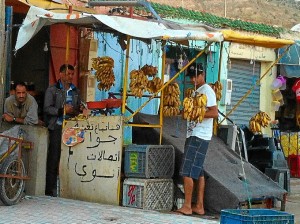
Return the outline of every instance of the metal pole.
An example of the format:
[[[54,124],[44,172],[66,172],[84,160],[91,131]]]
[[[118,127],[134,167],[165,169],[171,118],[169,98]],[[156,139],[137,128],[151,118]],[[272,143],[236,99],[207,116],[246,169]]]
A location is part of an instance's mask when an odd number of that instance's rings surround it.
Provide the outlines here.
[[[129,62],[130,46],[131,37],[127,35],[126,51],[125,68],[125,73],[123,79],[123,87],[122,104],[122,114],[125,115],[126,100],[127,96],[126,97],[127,89],[128,76]]]
[[[140,5],[140,2],[142,1],[132,1],[129,0],[125,1],[89,1],[88,5],[93,7],[96,6],[135,6]]]
[[[88,5],[92,7],[97,6],[143,6],[149,10],[157,20],[161,22],[162,20],[158,14],[154,10],[149,2],[144,0],[132,1],[128,0],[126,1],[122,1],[118,0],[120,1],[89,1]]]
[[[164,94],[163,96],[163,91],[161,91],[160,105],[159,109],[160,123],[159,122],[160,128],[160,135],[159,144],[162,144],[163,121],[163,100]],[[162,63],[161,78],[163,84],[164,82],[165,67],[166,57],[166,52],[165,48],[166,44],[166,41],[163,41],[162,46],[163,51],[162,54]]]
[[[224,0],[224,16],[226,19],[227,13],[227,0]]]
[[[12,56],[12,36],[13,18],[13,7],[11,6],[6,6],[5,9],[6,19],[5,23],[6,27],[6,48],[7,52],[6,57],[6,79],[4,83],[5,88],[5,92],[4,93],[9,95],[10,87],[10,85],[9,81],[11,81],[11,74]]]

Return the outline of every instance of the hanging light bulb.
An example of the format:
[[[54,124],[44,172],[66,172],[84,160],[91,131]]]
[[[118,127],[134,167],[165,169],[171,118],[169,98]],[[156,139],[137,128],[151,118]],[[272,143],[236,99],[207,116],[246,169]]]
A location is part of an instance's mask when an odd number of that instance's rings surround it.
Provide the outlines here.
[[[47,43],[46,41],[43,49],[44,52],[47,52],[49,50],[48,47]]]
[[[180,53],[180,58],[178,60],[178,69],[182,69],[183,65],[182,53],[181,55]]]

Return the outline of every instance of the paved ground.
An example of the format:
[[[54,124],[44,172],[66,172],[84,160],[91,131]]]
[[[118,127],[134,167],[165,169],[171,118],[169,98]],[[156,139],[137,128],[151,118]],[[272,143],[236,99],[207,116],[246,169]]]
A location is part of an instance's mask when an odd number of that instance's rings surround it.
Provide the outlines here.
[[[80,201],[61,198],[56,198],[44,196],[34,197],[26,196],[20,203],[14,206],[3,206],[0,202],[0,224],[21,224],[25,223],[36,224],[57,224],[90,223],[104,224],[108,223],[121,224],[133,224],[137,223],[142,224],[169,224],[182,223],[186,224],[193,223],[206,223],[210,224],[219,223],[219,219],[210,220],[198,217],[193,217],[152,211],[148,211],[140,209],[129,208],[118,206],[105,205]],[[286,212],[288,212],[295,215],[295,223],[300,224],[300,179],[292,178],[291,181],[291,192],[288,197],[286,208]]]
[[[295,215],[295,222],[296,224],[300,224],[300,178],[291,178],[290,184],[291,186],[291,191],[288,196],[287,198],[286,211],[287,212]]]
[[[53,223],[57,224],[61,223],[65,224],[74,223],[88,223],[90,224],[95,223],[107,224],[105,223],[124,224],[145,223],[162,224],[185,223],[206,223],[210,224],[219,223],[218,220],[209,220],[193,217],[172,214],[168,214],[152,211],[148,211],[140,209],[128,208],[117,206],[103,205],[99,204],[73,200],[43,196],[44,197],[27,197],[18,204],[14,206],[0,206],[0,223],[11,224],[29,223],[27,224],[39,223],[48,224]]]

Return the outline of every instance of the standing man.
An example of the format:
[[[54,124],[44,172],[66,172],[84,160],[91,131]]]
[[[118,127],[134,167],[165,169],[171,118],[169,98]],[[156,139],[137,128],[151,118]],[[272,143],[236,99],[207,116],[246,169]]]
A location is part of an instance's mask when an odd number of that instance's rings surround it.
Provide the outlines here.
[[[49,137],[49,145],[47,157],[46,189],[45,194],[49,196],[57,196],[57,178],[58,174],[60,157],[61,153],[61,148],[62,128],[63,120],[68,118],[73,117],[79,114],[81,100],[79,94],[79,90],[72,83],[73,78],[74,74],[74,67],[68,64],[64,64],[60,67],[59,74],[60,78],[57,83],[52,86],[48,87],[45,93],[44,108],[45,118],[48,123]]]
[[[196,94],[205,94],[207,98],[206,112],[203,120],[200,124],[193,121],[187,121],[187,137],[185,142],[183,158],[180,170],[180,175],[183,176],[185,199],[183,206],[177,212],[184,215],[190,215],[193,213],[200,215],[205,215],[204,204],[204,198],[205,182],[203,166],[209,143],[213,133],[213,119],[218,117],[218,113],[216,101],[216,96],[213,90],[205,81],[205,74],[201,64],[192,64],[188,69],[187,75],[196,87]],[[192,205],[192,198],[194,186],[197,187],[197,203]]]
[[[14,85],[14,90],[15,94],[10,96],[5,100],[4,109],[4,113],[2,116],[3,120],[7,122],[19,124],[31,125],[35,125],[39,123],[38,116],[38,105],[34,97],[27,93],[27,89],[25,83],[23,82],[16,82]]]

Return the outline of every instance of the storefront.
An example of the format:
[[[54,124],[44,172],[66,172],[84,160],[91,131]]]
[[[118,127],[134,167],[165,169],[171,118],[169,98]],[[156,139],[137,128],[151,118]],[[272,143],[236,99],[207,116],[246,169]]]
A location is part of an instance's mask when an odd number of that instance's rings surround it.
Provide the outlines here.
[[[230,68],[228,70],[228,79],[232,80],[232,85],[231,100],[230,104],[228,104],[226,108],[226,112],[229,112],[232,108],[232,106],[236,104],[243,96],[247,91],[249,87],[254,85],[258,79],[261,72],[260,63],[259,61],[255,62],[255,61],[248,60],[234,59],[230,59],[230,65],[229,63]],[[238,108],[234,111],[230,117],[236,124],[241,125],[247,125],[248,127],[249,122],[249,118],[250,118],[259,111],[260,105],[260,90],[259,86],[256,86],[249,96],[242,102]]]
[[[24,26],[20,29],[16,46],[17,53],[45,24],[65,23],[67,22],[73,25],[83,25],[95,24],[102,25],[110,35],[126,34],[119,42],[125,44],[126,52],[120,49],[116,55],[112,58],[116,67],[121,69],[116,70],[116,87],[122,88],[123,92],[119,90],[117,97],[122,99],[121,113],[105,113],[109,116],[93,115],[86,119],[67,122],[64,131],[71,130],[67,128],[78,127],[84,129],[86,137],[85,141],[76,145],[62,144],[62,160],[66,166],[60,166],[61,182],[61,196],[64,197],[106,203],[115,204],[119,204],[120,192],[122,147],[125,141],[125,136],[129,131],[131,118],[127,114],[125,106],[129,100],[139,100],[140,97],[138,97],[129,92],[128,86],[129,82],[129,72],[135,69],[140,69],[144,64],[140,63],[145,60],[131,61],[131,53],[139,54],[140,57],[146,57],[147,53],[143,53],[142,47],[132,45],[139,45],[140,38],[147,43],[147,40],[156,40],[160,42],[164,42],[168,40],[186,40],[190,38],[212,42],[221,42],[223,39],[221,33],[206,32],[190,30],[173,30],[154,22],[139,20],[135,20],[135,26],[131,26],[132,22],[129,18],[116,17],[103,15],[84,16],[80,15],[78,19],[71,20],[67,14],[53,14],[49,23],[48,12],[32,6],[28,14],[35,15],[41,15],[39,20],[35,22],[32,28],[32,21],[25,21]],[[145,96],[150,100],[160,97],[157,92],[156,94]],[[110,42],[103,38],[102,46],[111,47]],[[165,58],[164,51],[159,51],[159,57]],[[162,123],[148,126],[162,128]],[[94,90],[97,94],[98,83],[94,83]],[[117,59],[120,57],[126,59],[124,63]],[[203,53],[203,49],[197,53],[198,56]],[[193,58],[188,62],[191,63],[197,58]],[[82,156],[86,149],[87,156]],[[68,47],[73,48],[67,45],[66,52],[68,52]],[[180,69],[183,71],[187,65]],[[106,57],[109,55],[100,55]],[[99,101],[104,99],[95,99]],[[165,71],[162,67],[160,70]],[[72,60],[71,56],[68,60]],[[168,85],[171,81],[164,85]],[[102,50],[107,53],[105,49]],[[57,20],[54,19],[55,15]]]
[[[300,143],[299,139],[300,123],[300,112],[299,89],[299,80],[300,74],[299,55],[300,49],[299,45],[300,41],[296,41],[296,43],[290,47],[290,51],[282,59],[278,65],[279,72],[277,77],[282,77],[283,83],[279,89],[279,101],[282,102],[279,106],[278,110],[275,117],[279,122],[278,126],[281,133],[281,144],[283,148],[285,156],[287,157],[291,173],[291,175],[296,177],[300,177]],[[279,54],[283,50],[279,49]]]

